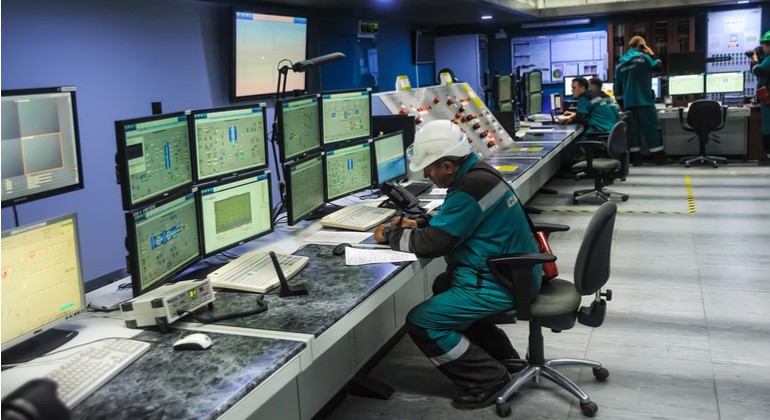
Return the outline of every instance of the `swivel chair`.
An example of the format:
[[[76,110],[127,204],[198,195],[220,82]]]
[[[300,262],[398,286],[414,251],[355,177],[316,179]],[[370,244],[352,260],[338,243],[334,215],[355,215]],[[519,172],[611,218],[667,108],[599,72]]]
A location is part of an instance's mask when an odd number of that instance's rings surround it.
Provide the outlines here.
[[[522,368],[499,393],[496,399],[497,414],[503,418],[511,414],[511,407],[508,401],[512,395],[531,379],[538,383],[542,376],[561,386],[579,399],[583,415],[593,417],[599,408],[578,385],[554,368],[558,366],[574,365],[591,367],[597,380],[605,382],[610,372],[597,361],[574,359],[545,359],[542,328],[546,327],[555,332],[570,329],[578,322],[591,327],[599,327],[603,322],[606,311],[606,302],[612,299],[612,290],[600,291],[609,279],[611,246],[617,207],[613,202],[607,202],[599,207],[588,226],[577,256],[574,273],[574,283],[556,278],[543,283],[539,294],[531,303],[526,299],[518,299],[516,309],[498,317],[490,317],[495,323],[507,323],[516,322],[510,318],[529,321],[529,341],[527,359],[519,361]],[[487,264],[497,281],[511,286],[517,296],[531,296],[531,270],[534,265],[557,260],[553,254],[505,254],[489,257]],[[595,295],[595,299],[589,307],[581,307],[581,296]]]
[[[686,131],[695,133],[696,135],[688,140],[688,142],[696,138],[699,138],[699,155],[687,156],[680,159],[680,162],[685,162],[685,167],[689,167],[693,162],[708,163],[717,168],[719,163],[727,164],[727,159],[723,157],[707,155],[705,149],[706,144],[712,139],[719,144],[718,137],[711,134],[725,127],[727,107],[723,107],[716,100],[695,100],[689,107],[687,118],[687,122],[684,121],[684,109],[679,107],[679,116],[681,127]]]
[[[587,177],[594,178],[594,189],[573,191],[573,204],[578,204],[580,200],[595,197],[603,201],[609,201],[612,195],[619,196],[623,202],[629,199],[628,194],[605,189],[617,179],[624,181],[629,173],[630,163],[630,155],[628,147],[627,123],[621,120],[613,126],[606,143],[600,140],[593,139],[577,142],[578,145],[583,146],[586,151],[586,160],[575,163],[572,167],[572,172],[582,172]],[[602,152],[607,154],[607,158],[595,157]]]

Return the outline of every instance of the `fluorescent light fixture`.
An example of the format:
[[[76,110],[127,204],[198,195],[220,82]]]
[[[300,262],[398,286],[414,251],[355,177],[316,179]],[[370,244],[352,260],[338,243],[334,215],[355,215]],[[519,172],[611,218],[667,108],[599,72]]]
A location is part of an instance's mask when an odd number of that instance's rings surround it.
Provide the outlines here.
[[[741,1],[737,1],[736,4],[745,4],[749,3],[749,0],[739,0]]]
[[[568,26],[590,24],[591,22],[590,18],[579,18],[577,19],[572,19],[553,21],[540,22],[522,23],[520,28],[525,29],[544,28],[555,27]]]
[[[490,20],[494,17],[491,15],[482,15],[481,18],[483,20]]]

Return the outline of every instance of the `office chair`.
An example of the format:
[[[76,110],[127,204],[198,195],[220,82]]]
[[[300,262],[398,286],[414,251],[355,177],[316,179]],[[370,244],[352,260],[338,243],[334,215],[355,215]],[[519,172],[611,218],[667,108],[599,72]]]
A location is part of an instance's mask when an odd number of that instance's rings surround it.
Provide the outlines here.
[[[593,417],[599,408],[577,384],[554,368],[560,366],[590,366],[596,379],[603,383],[609,377],[609,371],[596,361],[577,359],[545,359],[542,327],[549,328],[554,332],[570,329],[575,325],[575,321],[594,328],[602,325],[606,311],[606,301],[612,300],[612,290],[601,291],[609,279],[611,246],[617,207],[613,202],[606,202],[600,206],[587,227],[576,261],[574,273],[574,283],[557,278],[544,282],[538,295],[531,303],[526,299],[520,299],[515,310],[490,319],[496,323],[512,323],[511,318],[529,321],[529,339],[527,359],[519,361],[522,369],[510,380],[496,398],[496,411],[501,418],[511,414],[510,397],[531,379],[538,383],[542,376],[561,386],[579,399],[584,416]],[[513,286],[516,296],[531,296],[531,270],[534,265],[557,260],[553,254],[506,254],[489,257],[487,264],[497,281]],[[589,307],[581,307],[581,296],[595,295],[595,299]]]
[[[688,140],[688,142],[696,138],[699,138],[699,155],[687,156],[680,159],[680,163],[684,161],[685,167],[689,167],[693,162],[705,163],[710,163],[714,168],[718,168],[718,163],[722,163],[727,164],[727,159],[723,157],[706,155],[705,147],[711,138],[719,144],[718,137],[711,134],[724,128],[726,121],[727,107],[723,107],[717,101],[704,99],[693,101],[689,107],[686,124],[684,121],[684,109],[679,107],[679,116],[681,127],[686,131],[695,133],[697,135]]]
[[[622,120],[615,124],[606,139],[606,143],[599,137],[587,137],[590,138],[576,143],[583,146],[586,151],[586,160],[575,163],[572,167],[573,172],[583,172],[586,177],[594,178],[594,189],[573,191],[573,204],[578,204],[580,200],[595,197],[604,201],[609,201],[612,195],[620,196],[622,201],[626,201],[630,198],[628,194],[605,189],[617,179],[624,181],[629,173],[630,163],[630,155],[628,147],[627,123]],[[596,156],[601,153],[606,153],[607,158]]]

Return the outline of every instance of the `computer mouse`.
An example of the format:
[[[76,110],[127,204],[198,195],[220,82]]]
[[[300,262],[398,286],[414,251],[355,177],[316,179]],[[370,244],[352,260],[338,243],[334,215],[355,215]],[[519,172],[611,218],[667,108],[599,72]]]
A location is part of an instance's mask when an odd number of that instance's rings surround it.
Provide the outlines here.
[[[213,343],[210,337],[204,334],[200,333],[194,333],[186,336],[176,341],[173,345],[173,350],[203,350],[209,348]]]
[[[333,248],[332,253],[333,255],[337,256],[341,256],[345,254],[345,250],[346,248],[352,246],[348,243],[341,243],[339,244]]]

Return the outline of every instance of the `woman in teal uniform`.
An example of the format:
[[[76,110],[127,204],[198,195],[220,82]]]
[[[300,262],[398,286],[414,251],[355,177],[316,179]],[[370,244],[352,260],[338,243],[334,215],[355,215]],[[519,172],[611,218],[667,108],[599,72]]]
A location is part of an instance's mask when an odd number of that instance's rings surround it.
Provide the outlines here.
[[[764,34],[760,40],[762,49],[764,53],[764,58],[760,60],[755,51],[752,63],[752,72],[757,78],[757,89],[763,86],[770,90],[770,30]],[[759,160],[759,165],[765,166],[770,165],[770,100],[763,104],[760,100],[762,138],[766,156],[764,160]]]

